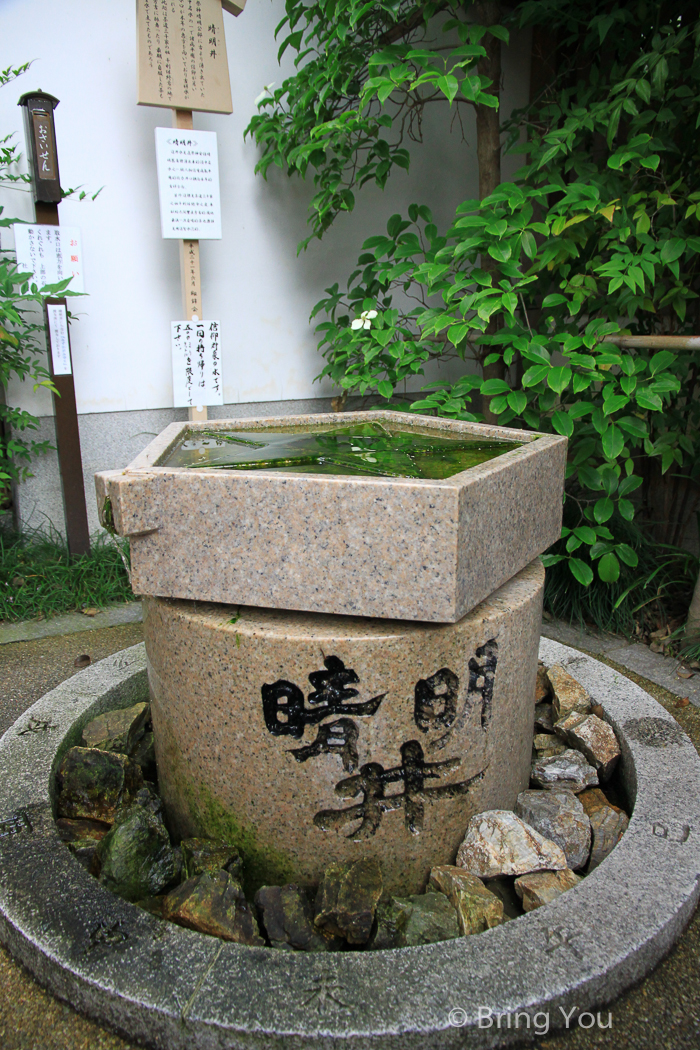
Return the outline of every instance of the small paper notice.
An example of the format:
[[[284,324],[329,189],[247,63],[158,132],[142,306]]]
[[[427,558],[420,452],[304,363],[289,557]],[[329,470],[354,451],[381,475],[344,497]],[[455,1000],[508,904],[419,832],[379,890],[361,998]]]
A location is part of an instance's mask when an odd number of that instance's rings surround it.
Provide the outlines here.
[[[168,128],[155,128],[156,150],[162,234],[163,238],[178,239],[218,239],[222,238],[217,145],[216,132],[193,131]]]
[[[68,290],[83,293],[84,289],[81,237],[79,228],[15,223],[13,227],[17,265],[20,272],[31,272],[33,276],[32,280],[41,288],[48,284],[53,284],[72,277]]]
[[[72,371],[68,328],[66,306],[61,304],[47,304],[47,309],[53,376],[70,375]]]
[[[174,407],[202,407],[223,404],[223,386],[221,370],[220,321],[171,321],[171,335],[174,401]]]

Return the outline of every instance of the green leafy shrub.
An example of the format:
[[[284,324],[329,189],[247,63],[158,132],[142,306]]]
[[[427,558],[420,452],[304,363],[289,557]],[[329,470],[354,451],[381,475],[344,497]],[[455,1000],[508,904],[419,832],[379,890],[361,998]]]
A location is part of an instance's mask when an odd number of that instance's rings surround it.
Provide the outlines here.
[[[593,0],[529,0],[516,6],[509,19],[547,36],[556,59],[551,74],[526,112],[511,114],[505,124],[513,149],[527,154],[516,180],[459,206],[449,229],[439,231],[424,205],[391,217],[385,233],[369,238],[345,288],[331,287],[313,313],[328,315],[317,327],[326,364],[322,372],[347,393],[378,393],[393,407],[559,433],[568,436],[567,519],[561,542],[545,557],[550,568],[564,569],[584,588],[596,578],[612,588],[611,599],[640,566],[639,545],[629,542],[627,525],[641,516],[654,539],[680,545],[700,500],[700,349],[678,352],[620,345],[620,336],[700,333],[700,20],[693,2],[609,4]],[[411,119],[429,100],[477,107],[477,117],[497,102],[497,86],[482,74],[490,40],[507,40],[507,26],[475,25],[467,19],[494,12],[495,5],[311,3],[288,0],[289,34],[281,45],[298,51],[299,72],[263,102],[249,129],[263,148],[260,170],[272,163],[305,176],[312,168],[318,191],[311,206],[312,235],[320,236],[340,211],[353,208],[353,189],[371,179],[383,186],[393,165],[405,166],[404,142]],[[421,374],[430,359],[460,361],[458,379],[427,388],[419,400],[401,401],[403,380]],[[378,311],[370,325],[352,327],[352,321],[368,310]]]

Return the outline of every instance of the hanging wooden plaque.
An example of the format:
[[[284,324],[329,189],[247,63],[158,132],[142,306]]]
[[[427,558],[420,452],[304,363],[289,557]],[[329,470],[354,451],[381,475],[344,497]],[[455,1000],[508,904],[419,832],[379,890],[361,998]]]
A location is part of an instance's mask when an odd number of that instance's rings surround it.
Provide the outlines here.
[[[137,0],[138,94],[138,104],[178,109],[231,114],[232,104],[221,0]]]

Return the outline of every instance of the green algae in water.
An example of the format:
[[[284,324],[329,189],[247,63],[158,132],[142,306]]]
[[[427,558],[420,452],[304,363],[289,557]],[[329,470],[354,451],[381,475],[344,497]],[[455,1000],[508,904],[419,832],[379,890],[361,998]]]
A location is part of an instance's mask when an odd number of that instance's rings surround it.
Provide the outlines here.
[[[519,447],[520,443],[462,435],[454,436],[388,428],[379,423],[371,422],[339,427],[304,429],[245,431],[198,430],[187,435],[162,466],[236,470],[256,470],[333,475],[399,477],[437,480],[446,478]]]

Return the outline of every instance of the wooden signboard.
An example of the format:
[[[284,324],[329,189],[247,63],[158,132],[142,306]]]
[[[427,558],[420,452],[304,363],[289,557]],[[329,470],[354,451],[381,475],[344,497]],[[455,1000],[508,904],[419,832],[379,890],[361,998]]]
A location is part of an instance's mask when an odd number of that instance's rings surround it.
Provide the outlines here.
[[[233,113],[221,0],[137,0],[138,80],[138,104],[194,111]],[[242,9],[245,1],[237,0],[236,6]]]

